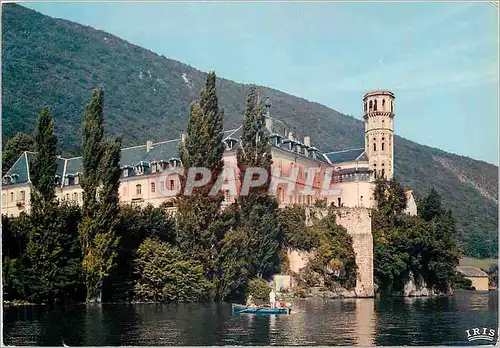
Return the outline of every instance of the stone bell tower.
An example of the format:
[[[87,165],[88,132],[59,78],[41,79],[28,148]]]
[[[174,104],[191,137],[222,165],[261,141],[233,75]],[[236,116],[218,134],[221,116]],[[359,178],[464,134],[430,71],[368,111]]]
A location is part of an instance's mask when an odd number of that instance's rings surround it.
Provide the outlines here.
[[[389,180],[393,178],[394,172],[394,125],[395,107],[394,103],[395,97],[392,92],[385,90],[367,92],[363,98],[364,108],[365,132],[365,150],[369,160],[369,165],[373,173],[372,179],[383,177]]]

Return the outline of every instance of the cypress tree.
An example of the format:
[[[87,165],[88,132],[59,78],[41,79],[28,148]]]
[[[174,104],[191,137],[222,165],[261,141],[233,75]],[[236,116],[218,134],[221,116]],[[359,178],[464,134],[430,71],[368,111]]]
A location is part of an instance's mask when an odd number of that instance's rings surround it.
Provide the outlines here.
[[[29,267],[30,288],[28,300],[36,302],[52,302],[56,300],[74,296],[70,293],[78,290],[78,267],[74,266],[79,264],[78,243],[76,228],[71,227],[79,220],[79,211],[65,205],[60,205],[55,199],[55,178],[57,167],[57,138],[54,134],[54,121],[48,108],[44,108],[41,112],[37,124],[34,137],[37,154],[31,165],[31,176],[32,180],[31,195],[31,214],[29,218],[29,239],[27,247],[27,254],[30,266]]]
[[[256,167],[266,170],[268,174],[268,179],[265,185],[251,189],[247,196],[239,196],[243,224],[242,229],[246,231],[248,240],[247,244],[249,249],[248,256],[248,262],[251,276],[266,277],[279,270],[280,254],[283,238],[278,221],[278,203],[275,198],[268,195],[272,161],[271,148],[266,135],[265,120],[260,103],[257,89],[253,85],[249,91],[245,110],[241,142],[242,147],[237,152],[238,167],[240,171],[240,181],[243,182],[247,168]]]
[[[54,277],[58,272],[58,262],[61,252],[61,248],[58,242],[58,231],[54,230],[53,222],[56,205],[54,201],[55,195],[55,178],[57,167],[57,139],[54,133],[54,122],[49,108],[43,108],[40,113],[34,133],[36,156],[31,164],[31,206],[30,227],[28,239],[27,252],[29,263],[30,292],[29,299],[35,302],[47,301],[52,302],[55,296]]]
[[[223,114],[218,105],[218,98],[216,92],[216,77],[215,72],[210,72],[207,77],[205,88],[201,92],[200,99],[191,105],[190,114],[185,142],[181,144],[179,150],[185,173],[192,167],[201,167],[209,169],[211,173],[211,179],[209,183],[201,188],[194,190],[192,195],[180,197],[177,203],[178,212],[177,217],[178,221],[177,242],[181,250],[204,264],[206,273],[209,279],[213,279],[215,271],[215,261],[217,257],[217,222],[220,212],[222,198],[220,194],[214,197],[209,195],[210,190],[223,169],[223,161],[224,145],[222,141],[223,119]],[[186,175],[181,180],[183,190],[185,187]]]
[[[103,118],[103,92],[99,89],[93,91],[91,102],[87,106],[83,124],[83,159],[83,170],[82,187],[84,191],[83,220],[79,227],[83,256],[83,268],[85,272],[87,293],[87,301],[100,303],[102,299],[103,282],[113,267],[119,240],[116,236],[116,227],[118,223],[118,193],[120,174],[119,162],[120,158],[121,139],[116,139],[112,142],[108,142],[104,139]]]
[[[83,174],[79,184],[83,190],[83,212],[84,216],[93,216],[96,208],[96,198],[99,181],[99,172],[103,154],[104,129],[103,124],[103,91],[100,89],[95,89],[92,94],[91,102],[87,105],[83,121],[82,134],[82,158]]]
[[[54,133],[54,121],[52,117],[50,108],[45,108],[41,110],[37,123],[34,136],[37,155],[31,165],[31,179],[33,191],[31,198],[32,204],[35,204],[35,211],[38,207],[37,204],[49,203],[53,201],[55,197],[54,186],[55,188],[55,177],[57,169],[57,138]]]
[[[245,174],[247,168],[254,167],[262,168],[268,172],[268,180],[263,186],[256,188],[251,188],[251,191],[260,194],[266,193],[269,185],[270,179],[272,161],[271,146],[266,136],[265,123],[265,118],[263,114],[259,99],[258,91],[255,86],[251,86],[247,98],[242,130],[241,143],[242,147],[237,150],[237,160],[240,173],[240,182],[243,182]]]

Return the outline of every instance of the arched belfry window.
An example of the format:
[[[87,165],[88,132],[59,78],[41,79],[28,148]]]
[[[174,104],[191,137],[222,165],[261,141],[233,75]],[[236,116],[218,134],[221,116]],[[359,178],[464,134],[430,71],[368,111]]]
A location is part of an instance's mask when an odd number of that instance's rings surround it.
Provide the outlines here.
[[[377,100],[375,100],[374,103],[374,111],[377,111]]]
[[[373,150],[375,153],[376,149],[376,143],[373,143]]]
[[[393,101],[391,101],[391,112],[393,112]]]
[[[382,110],[385,111],[385,99],[383,99],[382,102]]]
[[[384,142],[384,138],[382,138],[381,150],[384,151],[385,143]]]
[[[372,102],[370,99],[369,104],[369,111],[372,111]]]
[[[364,106],[364,110],[366,113],[367,109],[367,104],[365,101]]]

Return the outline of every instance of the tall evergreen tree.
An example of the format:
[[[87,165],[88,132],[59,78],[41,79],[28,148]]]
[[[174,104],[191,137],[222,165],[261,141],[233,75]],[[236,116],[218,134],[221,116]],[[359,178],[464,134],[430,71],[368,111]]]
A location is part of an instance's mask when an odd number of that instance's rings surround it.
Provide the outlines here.
[[[79,227],[83,256],[83,266],[86,278],[87,301],[101,303],[102,297],[103,281],[108,275],[114,264],[119,240],[116,235],[116,227],[118,223],[118,193],[120,174],[119,164],[121,151],[121,139],[116,139],[112,142],[108,142],[104,139],[103,120],[103,92],[98,89],[93,92],[92,99],[87,107],[83,123],[83,174],[82,187],[84,191],[83,220]]]
[[[240,181],[243,182],[247,168],[256,167],[264,169],[268,172],[268,181],[263,185],[256,188],[251,188],[251,191],[256,194],[266,194],[269,186],[272,161],[271,146],[266,136],[265,123],[265,118],[261,111],[262,109],[259,98],[258,90],[255,86],[251,86],[247,98],[242,130],[241,145],[237,152],[237,159],[240,176]]]
[[[209,183],[201,188],[195,190],[191,196],[181,196],[177,203],[178,212],[177,216],[178,222],[177,242],[181,250],[204,264],[206,273],[209,279],[213,279],[216,269],[215,263],[217,256],[217,220],[219,216],[222,199],[222,195],[210,196],[209,193],[223,169],[223,161],[224,145],[222,141],[223,119],[222,111],[219,109],[216,91],[216,76],[214,71],[208,74],[205,87],[201,93],[199,101],[191,105],[189,122],[185,142],[181,144],[179,150],[185,173],[192,167],[200,167],[207,168],[211,173],[211,179]],[[184,189],[186,175],[182,180],[182,189]]]
[[[78,253],[79,246],[75,224],[79,219],[79,208],[73,209],[66,205],[61,206],[55,199],[55,178],[57,167],[57,139],[54,133],[54,121],[50,114],[50,109],[46,108],[41,111],[37,124],[34,137],[37,154],[31,165],[31,176],[32,180],[31,195],[31,214],[29,218],[29,239],[27,247],[27,256],[29,263],[30,290],[28,300],[38,302],[50,302],[74,297],[74,291],[78,291],[78,267],[80,260]]]
[[[278,204],[275,198],[268,195],[272,161],[271,148],[266,135],[265,120],[262,110],[257,89],[251,85],[248,95],[244,117],[240,150],[238,148],[237,159],[241,183],[244,179],[247,168],[255,167],[263,169],[268,173],[268,179],[264,185],[249,190],[248,195],[240,195],[239,200],[243,224],[242,228],[247,233],[249,253],[248,262],[251,276],[266,277],[279,270],[279,257],[283,239],[278,220]]]
[[[96,200],[99,183],[100,168],[104,150],[103,145],[104,138],[103,115],[103,91],[100,89],[95,89],[92,94],[92,98],[86,109],[83,121],[82,132],[82,158],[83,174],[80,180],[80,185],[83,190],[83,215],[91,218],[96,210],[97,201]]]
[[[43,108],[40,113],[34,133],[35,147],[37,154],[31,165],[31,193],[30,197],[31,209],[29,239],[27,247],[27,254],[29,262],[29,272],[31,287],[30,293],[34,295],[29,298],[33,301],[53,301],[55,296],[54,277],[58,272],[58,261],[62,252],[58,237],[58,231],[53,228],[56,210],[55,195],[55,181],[57,166],[57,139],[54,133],[54,122],[49,108]]]
[[[55,197],[55,179],[57,168],[57,138],[54,133],[54,121],[52,117],[50,108],[43,108],[38,119],[34,137],[37,155],[31,166],[31,179],[33,190],[31,197],[31,203],[35,205],[35,214],[38,207],[37,204],[49,203],[53,201]]]

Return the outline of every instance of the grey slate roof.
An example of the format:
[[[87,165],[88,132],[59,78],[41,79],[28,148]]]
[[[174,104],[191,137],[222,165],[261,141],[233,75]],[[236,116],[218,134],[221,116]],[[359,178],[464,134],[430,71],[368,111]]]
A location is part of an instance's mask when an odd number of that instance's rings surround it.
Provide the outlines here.
[[[351,162],[358,161],[366,161],[367,157],[364,148],[356,148],[358,149],[342,150],[343,151],[330,152],[323,154],[328,161],[328,163],[334,164],[335,163]]]
[[[152,144],[150,151],[147,151],[147,144],[129,147],[121,149],[121,156],[120,165],[122,168],[127,167],[134,167],[141,163],[150,163],[164,161],[179,157],[178,150],[180,139],[179,138]],[[315,160],[324,163],[334,163],[350,161],[357,158],[361,158],[364,153],[364,149],[359,149],[337,152],[332,152],[324,154],[314,147],[308,147],[302,144],[303,148],[300,154],[294,149],[290,150],[298,155],[305,157],[304,150],[316,150]],[[17,175],[16,183],[25,183],[29,181],[29,163],[33,160],[36,153],[30,152],[25,152],[8,171],[6,176],[13,175]],[[83,172],[81,157],[75,157],[73,158],[57,158],[58,164],[57,175],[61,178]],[[284,151],[290,151],[288,141],[288,133],[294,129],[282,121],[272,118],[273,122],[272,132],[268,132],[268,135],[275,133],[280,136],[282,141],[277,145],[272,145]],[[235,129],[227,130],[223,132],[223,139],[226,141],[232,139],[238,140],[232,151],[240,146],[239,139],[241,138],[242,126]],[[298,138],[293,144],[301,144]],[[265,117],[271,117],[268,113]],[[135,175],[130,172],[130,176]]]
[[[461,273],[465,276],[472,277],[488,277],[488,274],[480,269],[472,266],[457,266],[457,271]]]

